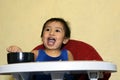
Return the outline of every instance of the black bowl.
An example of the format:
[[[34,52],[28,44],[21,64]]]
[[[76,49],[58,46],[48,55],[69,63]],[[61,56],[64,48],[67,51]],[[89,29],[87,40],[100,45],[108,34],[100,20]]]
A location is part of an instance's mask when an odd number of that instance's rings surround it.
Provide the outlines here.
[[[17,63],[30,62],[34,62],[34,54],[30,52],[11,52],[7,54],[7,60],[8,64]]]

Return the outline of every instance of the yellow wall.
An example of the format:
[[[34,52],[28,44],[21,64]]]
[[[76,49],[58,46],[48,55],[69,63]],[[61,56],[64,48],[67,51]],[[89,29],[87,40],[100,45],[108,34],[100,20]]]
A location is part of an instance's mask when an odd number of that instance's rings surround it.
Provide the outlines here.
[[[105,61],[109,61],[114,63],[116,64],[118,68],[118,72],[117,73],[113,73],[110,79],[111,80],[120,80],[119,74],[120,74],[119,69],[120,71],[120,65],[119,61],[120,61],[119,55],[120,57],[119,51],[120,53],[120,0],[0,0],[0,65],[7,64],[7,60],[6,55],[7,54],[6,49],[9,45],[19,45],[24,51],[28,51],[32,50],[35,46],[41,43],[40,34],[41,29],[43,24],[48,18],[55,17],[61,17],[69,21],[72,31],[72,36],[71,38],[79,40],[81,40],[90,44],[94,47],[96,48],[96,49],[104,59]],[[0,74],[0,80],[12,80],[11,76],[1,76]]]

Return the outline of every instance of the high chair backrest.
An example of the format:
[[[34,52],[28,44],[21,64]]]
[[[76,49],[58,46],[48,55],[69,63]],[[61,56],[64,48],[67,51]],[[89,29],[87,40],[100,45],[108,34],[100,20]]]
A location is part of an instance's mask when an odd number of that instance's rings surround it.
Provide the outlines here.
[[[73,39],[69,40],[69,42],[65,45],[64,45],[62,49],[66,49],[70,51],[71,51],[72,55],[73,53],[74,60],[97,60],[102,61],[103,60],[96,50],[90,45],[84,42],[76,40],[71,40]],[[41,44],[37,46],[32,50],[35,50],[44,49],[44,48],[43,44]]]

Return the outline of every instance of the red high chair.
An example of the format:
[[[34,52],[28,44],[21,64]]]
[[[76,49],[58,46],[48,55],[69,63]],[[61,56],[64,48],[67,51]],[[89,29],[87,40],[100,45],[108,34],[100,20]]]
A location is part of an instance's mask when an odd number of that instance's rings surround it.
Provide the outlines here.
[[[72,55],[73,53],[74,60],[92,60],[103,61],[102,57],[101,57],[97,51],[90,45],[86,43],[81,41],[75,40],[70,39],[68,43],[62,47],[64,48],[62,49],[66,49],[70,51],[71,51]],[[76,78],[76,80],[88,80],[88,79],[87,75],[82,74],[84,75],[81,74],[77,74],[73,76],[77,77]],[[109,80],[111,74],[109,73],[104,73],[103,76],[104,77],[98,80]],[[41,44],[37,46],[32,50],[35,50],[44,49],[44,48],[43,44]]]

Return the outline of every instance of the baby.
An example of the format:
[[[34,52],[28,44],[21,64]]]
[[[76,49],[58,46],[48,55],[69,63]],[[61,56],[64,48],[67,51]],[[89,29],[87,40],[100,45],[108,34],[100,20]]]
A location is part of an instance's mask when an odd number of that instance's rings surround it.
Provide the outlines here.
[[[41,35],[41,38],[43,42],[45,48],[43,49],[37,50],[33,50],[32,53],[34,53],[35,57],[35,61],[60,61],[58,60],[63,61],[69,61],[73,60],[73,58],[72,54],[69,50],[63,49],[62,50],[62,46],[64,46],[68,42],[70,38],[70,34],[71,32],[69,27],[67,23],[64,19],[60,18],[52,18],[48,20],[44,23]],[[20,47],[16,46],[11,46],[7,48],[7,51],[10,52],[22,52],[22,49]],[[37,80],[39,79],[34,79]],[[41,79],[44,80],[46,79]],[[47,78],[46,80],[48,80]]]

